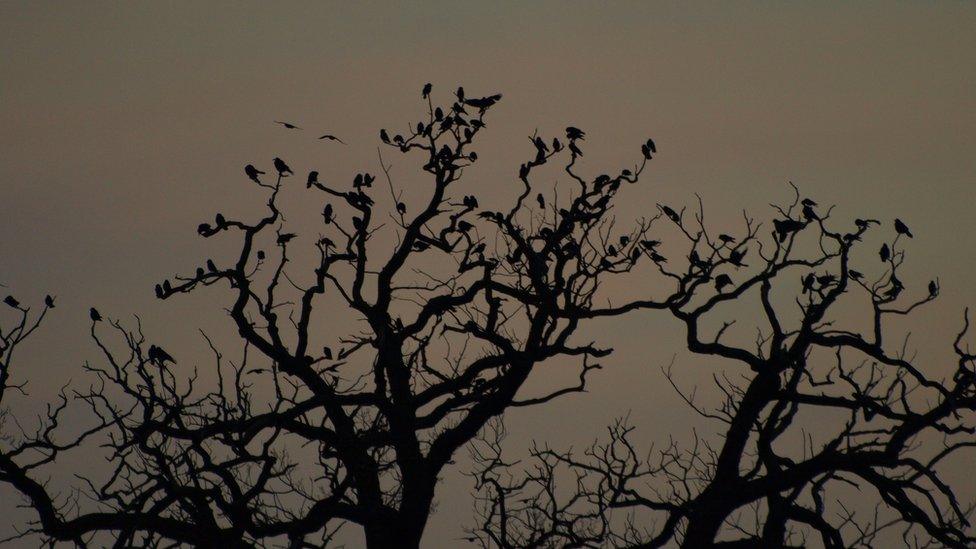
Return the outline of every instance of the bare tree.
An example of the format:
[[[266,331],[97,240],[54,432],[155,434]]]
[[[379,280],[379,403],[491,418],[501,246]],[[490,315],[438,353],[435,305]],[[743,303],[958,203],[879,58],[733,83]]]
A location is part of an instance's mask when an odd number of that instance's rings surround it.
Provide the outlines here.
[[[652,140],[642,145],[638,164],[613,175],[583,176],[577,169],[585,134],[568,127],[565,140],[530,136],[532,156],[518,170],[519,197],[504,211],[482,211],[476,196],[460,196],[455,185],[478,159],[471,146],[485,128],[486,115],[502,96],[467,97],[461,88],[447,105],[435,106],[427,88],[424,119],[400,133],[380,131],[386,149],[422,159],[428,198],[408,208],[381,155],[382,181],[365,172],[354,176],[352,187],[320,181],[316,171],[296,186],[288,163],[276,157],[272,176],[248,164],[245,173],[267,197],[267,213],[251,222],[221,215],[197,228],[204,238],[233,236],[239,244],[234,260],[222,266],[211,260],[190,274],[160,283],[155,292],[162,300],[221,284],[229,287],[228,315],[243,343],[240,358],[232,359],[205,334],[215,360],[204,376],[180,374],[170,354],[143,334],[141,323],[123,323],[92,310],[91,336],[101,352],[101,362],[85,365],[95,380],[88,389],[66,390],[38,430],[17,429],[15,418],[5,417],[0,455],[0,479],[9,494],[19,493],[37,517],[18,534],[79,545],[152,546],[323,546],[343,523],[361,527],[369,547],[418,547],[433,507],[439,475],[465,445],[508,408],[539,405],[585,388],[587,376],[611,350],[573,338],[583,321],[642,308],[677,309],[679,296],[596,307],[602,281],[630,272],[638,262],[664,264],[645,234],[659,214],[617,234],[610,211],[623,185],[636,183],[655,150]],[[82,486],[58,489],[44,482],[44,466],[95,440],[107,449],[112,471],[107,478],[82,478]],[[3,330],[0,360],[0,399],[6,407],[18,386],[12,380],[15,349],[46,318],[17,303],[18,323]],[[314,240],[291,232],[278,207],[281,192],[307,192],[323,200],[322,223]],[[520,390],[540,363],[558,359],[579,361],[578,383],[533,396]],[[535,171],[557,163],[574,186],[568,197],[548,197],[532,184]],[[63,428],[62,415],[75,403],[88,408],[93,422],[79,433]],[[362,328],[336,341],[315,326],[326,315]],[[314,268],[303,274],[291,270],[302,250],[314,250]],[[390,199],[389,211],[376,205]]]
[[[689,445],[673,440],[646,455],[635,441],[634,426],[623,420],[610,427],[610,438],[580,454],[544,446],[533,449],[529,467],[507,462],[500,450],[504,429],[494,425],[475,448],[479,523],[470,531],[484,546],[511,547],[780,547],[822,543],[824,547],[878,546],[886,535],[900,535],[908,547],[973,547],[976,541],[969,519],[972,506],[960,501],[942,469],[949,460],[971,459],[976,442],[976,355],[964,345],[969,313],[954,343],[955,361],[950,368],[917,359],[908,349],[907,339],[891,341],[891,318],[905,316],[938,296],[938,281],[913,292],[898,277],[911,231],[901,220],[894,220],[895,236],[865,255],[861,241],[879,223],[873,219],[839,223],[798,192],[792,204],[777,208],[770,232],[747,216],[741,234],[716,234],[705,227],[700,200],[695,217],[669,209],[667,213],[688,257],[667,274],[676,289],[667,310],[683,325],[690,351],[717,364],[728,362],[739,369],[716,368],[713,378],[721,398],[717,407],[706,405],[695,392],[682,389],[670,366],[663,371],[686,403],[696,412],[719,426],[713,437],[695,432]],[[733,322],[756,317],[757,325],[731,336]],[[735,313],[748,304],[762,313],[757,317]],[[937,377],[939,372],[952,371],[950,380]]]

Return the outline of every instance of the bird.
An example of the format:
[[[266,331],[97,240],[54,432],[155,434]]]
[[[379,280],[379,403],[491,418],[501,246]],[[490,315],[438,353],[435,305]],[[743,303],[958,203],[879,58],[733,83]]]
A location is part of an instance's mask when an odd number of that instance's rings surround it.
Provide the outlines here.
[[[398,202],[396,206],[398,213],[402,215],[406,214],[407,210],[406,204],[402,202]]]
[[[650,251],[654,249],[662,243],[657,240],[643,240],[640,245],[645,249]]]
[[[457,89],[456,94],[456,98],[457,96],[458,100],[463,102],[465,98],[465,95],[464,88],[460,86]]]
[[[4,303],[12,308],[19,309],[20,307],[20,302],[15,298],[11,295],[5,296]]]
[[[302,128],[294,124],[288,122],[280,121],[275,120],[274,122],[281,125],[287,129],[297,129],[301,130]]]
[[[822,286],[827,286],[833,283],[836,277],[831,274],[827,274],[816,277],[818,283]]]
[[[802,288],[804,293],[813,291],[813,285],[816,278],[815,274],[813,272],[809,272],[802,280]]]
[[[797,232],[807,226],[804,222],[788,218],[784,220],[776,219],[773,220],[775,231],[777,233],[779,242],[784,242],[789,235]]]
[[[849,274],[852,279],[856,280],[860,280],[863,278],[863,274],[858,271],[854,270],[849,270]]]
[[[545,199],[542,193],[539,193],[536,198],[536,200],[538,203],[540,208],[545,209]]]
[[[262,250],[258,250],[256,254],[256,256],[259,261],[263,261],[265,259],[266,255],[264,251]]]
[[[164,294],[162,286],[160,284],[156,284],[154,288],[155,296],[159,299],[164,299]]]
[[[900,220],[896,218],[894,221],[894,225],[897,233],[901,235],[905,235],[909,237],[909,238],[913,238],[913,235],[905,223]]]
[[[277,240],[277,244],[285,244],[297,236],[295,233],[284,233],[278,235]]]
[[[813,209],[813,207],[809,204],[804,204],[803,206],[802,213],[805,219],[809,221],[819,220],[820,219],[817,213]]]
[[[742,250],[733,250],[729,253],[729,257],[728,259],[729,263],[737,267],[741,267],[748,266],[741,262],[748,250],[747,248]]]
[[[208,259],[206,262],[207,268],[208,268],[210,272],[216,272],[217,268],[215,264],[212,259]]]
[[[310,171],[308,175],[307,184],[307,188],[311,188],[313,184],[318,183],[318,171]]]
[[[45,306],[49,308],[55,308],[55,299],[54,297],[50,295],[46,295],[45,298],[44,303],[45,301]]]
[[[325,205],[323,212],[323,216],[325,224],[330,224],[333,219],[333,207],[331,203]]]
[[[718,237],[720,241],[724,243],[725,244],[730,244],[735,242],[736,240],[735,238],[729,235],[725,234],[720,234]]]
[[[817,206],[818,204],[814,201],[808,198],[804,198],[801,202],[802,205],[807,206]]]
[[[390,139],[386,129],[381,129],[380,132],[380,136],[381,140],[385,143],[390,143]]]
[[[572,126],[566,127],[566,133],[567,139],[571,140],[584,140],[585,136],[585,132],[578,128]]]
[[[665,215],[672,221],[676,223],[680,223],[680,216],[671,208],[665,205],[658,204],[658,206]]]
[[[279,172],[279,176],[286,174],[285,173],[291,174],[295,173],[291,169],[283,160],[276,156],[273,161],[275,169]]]
[[[159,346],[154,345],[150,345],[148,352],[148,357],[150,361],[154,362],[160,366],[164,366],[167,361],[175,364],[176,362],[172,356]]]
[[[880,224],[880,221],[873,219],[863,219],[857,218],[859,219],[855,219],[855,225],[862,230],[867,228],[872,223],[876,224]]]
[[[332,360],[333,358],[333,353],[330,347],[327,346],[323,348],[323,352],[324,358],[328,360]]]
[[[937,296],[939,292],[939,288],[937,282],[933,280],[929,282],[928,287],[929,296],[933,298]]]
[[[465,104],[479,109],[479,111],[485,111],[496,103],[502,98],[502,94],[495,94],[495,95],[479,98],[471,98],[463,100]]]
[[[266,173],[255,168],[252,164],[247,164],[244,169],[246,175],[253,181],[260,184],[261,182],[258,176]]]
[[[332,141],[336,141],[340,143],[345,145],[346,143],[341,139],[334,135],[330,134],[325,134],[318,138],[319,140],[326,139]]]
[[[879,255],[882,262],[886,262],[890,259],[891,255],[889,246],[885,242],[882,246],[879,251]]]
[[[429,96],[432,90],[432,84],[428,82],[423,86],[422,93],[422,98],[427,99]]]
[[[89,313],[90,319],[94,322],[98,322],[102,320],[102,318],[99,312],[96,308],[92,307],[91,306]]]
[[[723,289],[733,283],[729,275],[723,273],[717,276],[715,280],[715,287],[718,292],[721,293]]]

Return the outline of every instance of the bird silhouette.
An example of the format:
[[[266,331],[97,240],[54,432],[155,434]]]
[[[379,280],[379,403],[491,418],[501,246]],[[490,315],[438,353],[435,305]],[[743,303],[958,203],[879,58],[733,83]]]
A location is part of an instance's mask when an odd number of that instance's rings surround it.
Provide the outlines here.
[[[330,134],[325,134],[318,138],[319,140],[326,139],[332,141],[336,141],[340,143],[345,145],[346,143],[341,139],[334,135]]]
[[[585,132],[578,128],[572,126],[566,127],[566,135],[567,139],[571,140],[585,140]]]
[[[937,282],[933,280],[929,282],[928,287],[929,297],[936,297],[939,292],[939,288]]]
[[[300,130],[303,129],[294,124],[288,122],[280,121],[275,120],[274,122],[281,125],[287,129],[298,129]]]
[[[283,160],[278,157],[275,157],[273,162],[275,168],[278,172],[280,177],[286,174],[292,174],[294,173],[291,169]]]
[[[720,234],[718,237],[721,242],[725,244],[728,244],[735,243],[736,239],[733,237],[729,235],[725,234]]]
[[[813,289],[813,285],[816,279],[815,273],[809,272],[802,280],[802,288],[804,293],[811,292]]]
[[[494,95],[481,98],[471,98],[464,100],[465,104],[476,108],[483,112],[494,105],[496,103],[502,98],[502,94],[496,94]]]
[[[297,236],[295,233],[283,233],[277,236],[277,244],[285,244]]]
[[[538,203],[540,208],[545,209],[545,199],[542,193],[538,193],[536,199],[537,203]]]
[[[55,299],[54,297],[50,295],[46,295],[45,298],[44,303],[45,301],[45,306],[52,309],[55,308]]]
[[[818,204],[814,201],[808,198],[804,198],[800,203],[804,206],[817,206]]]
[[[669,219],[675,223],[680,223],[680,218],[679,214],[669,207],[665,205],[658,204],[658,206],[661,210]]]
[[[717,276],[714,283],[716,289],[720,294],[724,288],[732,284],[733,283],[729,275],[723,273]]]
[[[809,221],[814,221],[820,219],[817,213],[813,209],[813,207],[809,204],[804,204],[803,206],[802,213],[805,219]]]
[[[458,222],[457,227],[461,232],[466,232],[470,231],[473,227],[473,225],[466,221],[462,220]]]
[[[428,82],[423,86],[422,93],[422,98],[427,99],[429,96],[432,90],[432,84]]]
[[[855,225],[862,230],[867,228],[872,223],[876,224],[880,224],[880,221],[873,219],[861,219],[857,218],[859,219],[855,219]]]
[[[729,253],[729,257],[728,259],[729,263],[737,267],[742,267],[747,266],[742,261],[748,250],[744,249],[742,250],[733,250]]]
[[[323,348],[323,352],[324,358],[328,360],[332,360],[333,358],[333,353],[330,347],[327,346]]]
[[[463,87],[459,86],[456,92],[456,96],[458,100],[463,102],[465,98],[465,94],[464,89]]]
[[[396,206],[398,213],[402,215],[406,214],[407,210],[406,204],[402,202],[398,202]]]
[[[162,286],[160,284],[156,284],[154,288],[155,295],[158,299],[162,299],[164,298],[164,294]]]
[[[896,218],[894,224],[896,231],[899,234],[908,236],[909,238],[913,238],[913,235],[905,223],[900,220]]]
[[[265,259],[266,255],[264,251],[262,250],[258,250],[256,254],[256,256],[259,261],[263,261]]]
[[[323,210],[323,216],[325,224],[330,224],[333,219],[333,207],[331,203],[326,204]]]
[[[381,129],[380,132],[380,136],[381,140],[385,143],[390,143],[390,139],[386,129]]]
[[[858,271],[854,270],[849,270],[849,274],[852,279],[856,280],[860,280],[863,278],[863,274]]]
[[[879,251],[879,256],[882,262],[886,262],[891,258],[891,254],[889,246],[885,242],[882,246]]]
[[[154,345],[150,345],[147,355],[150,361],[155,363],[161,367],[165,365],[166,362],[176,363],[175,359],[161,347]]]
[[[206,262],[207,269],[211,272],[216,272],[217,268],[213,260],[209,258]]]
[[[5,296],[4,303],[12,308],[19,309],[20,307],[20,302],[15,298],[11,295]]]
[[[261,182],[258,176],[266,173],[255,168],[252,164],[247,164],[244,169],[246,175],[253,181],[260,184]]]
[[[307,184],[307,188],[311,188],[313,184],[318,183],[318,171],[310,171],[308,175]]]
[[[785,241],[789,235],[797,232],[807,226],[804,222],[788,218],[784,220],[775,219],[773,220],[775,232],[777,233],[778,239],[781,243]]]
[[[91,307],[89,313],[90,319],[94,322],[98,322],[102,320],[102,317],[97,309],[93,307]]]

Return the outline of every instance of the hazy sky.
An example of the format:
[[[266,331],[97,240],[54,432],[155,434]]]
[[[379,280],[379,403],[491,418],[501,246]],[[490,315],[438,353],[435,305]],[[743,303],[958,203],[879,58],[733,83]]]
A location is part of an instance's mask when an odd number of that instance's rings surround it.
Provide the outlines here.
[[[177,271],[186,272],[227,247],[196,237],[195,226],[219,212],[255,212],[263,198],[242,177],[244,163],[268,167],[273,156],[283,156],[301,173],[318,168],[326,178],[351,178],[356,171],[377,171],[378,128],[402,128],[422,113],[418,91],[429,80],[442,95],[462,84],[474,95],[504,92],[504,101],[492,112],[477,167],[467,175],[469,188],[497,201],[515,195],[517,165],[534,151],[524,137],[535,131],[558,136],[569,122],[588,131],[585,168],[597,173],[631,165],[644,138],[654,136],[660,150],[644,180],[617,214],[622,219],[652,211],[655,203],[691,204],[699,192],[716,224],[737,222],[743,208],[767,217],[769,202],[789,198],[789,180],[822,204],[838,204],[835,215],[906,219],[915,233],[903,279],[918,292],[932,275],[941,277],[944,298],[918,314],[913,342],[922,355],[946,350],[966,305],[976,306],[976,191],[976,62],[976,6],[970,3],[659,3],[555,2],[301,3],[0,3],[0,280],[23,301],[38,303],[47,292],[60,296],[57,312],[29,349],[29,368],[46,374],[31,380],[37,404],[68,379],[79,380],[82,360],[95,356],[86,332],[86,310],[93,303],[114,318],[138,313],[154,336],[178,356],[205,356],[197,329],[226,330],[219,291],[157,303],[152,296],[152,284]],[[588,333],[618,348],[587,394],[509,418],[513,441],[520,445],[544,433],[558,445],[588,443],[614,417],[630,411],[649,438],[685,429],[689,421],[676,396],[662,387],[659,368],[681,349],[678,328],[665,318],[639,317],[591,326]],[[449,547],[469,516],[469,480],[451,472],[438,495],[442,508],[429,524],[427,546]],[[419,177],[398,159],[389,157],[404,187]],[[319,129],[340,135],[349,146],[310,139]],[[285,207],[300,207],[307,196],[295,189],[282,197]],[[288,133],[271,122],[291,120],[310,130]]]

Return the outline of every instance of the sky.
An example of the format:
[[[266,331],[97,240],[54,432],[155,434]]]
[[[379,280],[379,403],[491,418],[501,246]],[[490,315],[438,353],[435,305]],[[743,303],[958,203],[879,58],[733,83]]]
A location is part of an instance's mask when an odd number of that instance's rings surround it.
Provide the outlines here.
[[[473,95],[503,93],[465,186],[501,204],[517,194],[517,165],[534,152],[526,135],[559,135],[569,123],[587,130],[586,168],[595,173],[634,164],[643,139],[653,136],[661,152],[616,215],[625,220],[654,211],[656,202],[692,205],[700,194],[714,223],[738,223],[742,210],[768,217],[768,203],[790,199],[790,181],[841,217],[903,218],[914,231],[904,278],[916,292],[937,275],[943,288],[941,300],[918,312],[911,330],[919,356],[943,361],[967,306],[976,306],[976,219],[972,214],[976,176],[976,62],[976,6],[970,3],[538,2],[260,3],[256,2],[76,3],[2,2],[0,14],[0,282],[25,302],[55,293],[60,306],[23,356],[24,368],[45,373],[31,378],[30,411],[67,381],[84,381],[80,365],[97,357],[87,333],[87,308],[94,304],[114,319],[138,316],[171,353],[207,362],[200,329],[233,337],[221,310],[227,295],[216,292],[160,302],[152,298],[153,283],[231,249],[197,237],[194,228],[217,212],[256,213],[263,199],[242,177],[244,163],[270,168],[270,158],[283,156],[300,172],[318,168],[327,178],[350,178],[358,171],[378,172],[378,129],[404,127],[423,113],[418,93],[426,81],[443,97],[460,84]],[[544,435],[556,445],[586,445],[615,417],[629,413],[649,440],[686,430],[693,420],[661,378],[660,367],[675,357],[690,383],[709,378],[715,367],[681,355],[679,327],[663,318],[639,315],[589,326],[586,333],[617,348],[587,392],[508,419],[514,448]],[[455,543],[469,517],[470,480],[455,471],[445,476],[425,542],[430,548]],[[413,165],[387,158],[410,196],[423,195]],[[283,207],[301,209],[308,200],[298,189],[284,194]],[[318,130],[340,135],[348,146],[311,139]],[[308,128],[304,133],[285,131],[271,122],[286,119]]]

